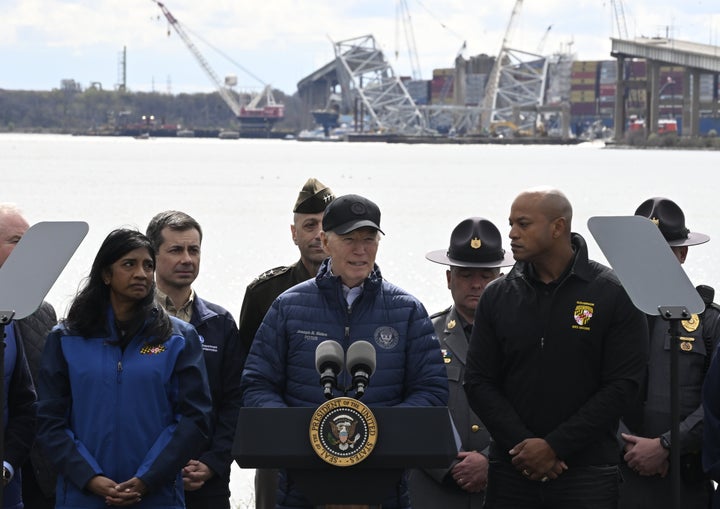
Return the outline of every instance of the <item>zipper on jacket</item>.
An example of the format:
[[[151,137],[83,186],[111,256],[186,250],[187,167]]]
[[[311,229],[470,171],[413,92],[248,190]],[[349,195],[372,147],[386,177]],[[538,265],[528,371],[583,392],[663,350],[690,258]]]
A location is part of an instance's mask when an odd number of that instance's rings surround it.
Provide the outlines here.
[[[122,362],[120,359],[117,364],[117,382],[120,383],[122,382],[121,377],[123,368],[122,366]]]

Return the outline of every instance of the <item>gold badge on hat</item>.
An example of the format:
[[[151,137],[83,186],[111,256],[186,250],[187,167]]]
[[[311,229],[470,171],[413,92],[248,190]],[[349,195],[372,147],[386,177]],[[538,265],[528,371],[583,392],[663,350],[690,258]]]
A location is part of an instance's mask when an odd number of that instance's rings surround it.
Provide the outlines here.
[[[470,247],[474,249],[479,249],[482,245],[482,240],[476,237],[472,239],[471,238]]]
[[[691,332],[695,331],[698,327],[700,322],[698,314],[692,314],[690,319],[681,321],[683,327],[686,331]]]
[[[656,217],[652,217],[654,218],[650,218],[651,222],[652,222],[657,226],[659,226],[660,220]]]

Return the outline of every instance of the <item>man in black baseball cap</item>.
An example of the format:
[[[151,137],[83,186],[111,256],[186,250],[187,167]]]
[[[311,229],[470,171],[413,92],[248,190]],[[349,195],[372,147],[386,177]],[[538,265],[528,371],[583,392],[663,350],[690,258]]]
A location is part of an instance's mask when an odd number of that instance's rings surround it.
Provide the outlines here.
[[[316,349],[323,340],[335,340],[345,352],[354,344],[366,341],[376,353],[376,365],[371,382],[363,392],[363,402],[369,406],[446,406],[448,396],[448,384],[439,344],[430,319],[422,303],[412,295],[384,279],[375,261],[381,235],[380,208],[369,199],[355,194],[336,197],[325,210],[322,223],[321,242],[327,255],[316,276],[287,290],[272,303],[255,337],[242,374],[243,405],[248,407],[289,406],[318,406],[327,400],[316,369]],[[286,508],[312,506],[300,483],[293,482],[293,471],[282,471],[278,501]],[[389,509],[410,508],[407,485],[404,479],[387,487],[381,506]],[[339,373],[331,395],[358,395],[357,383],[348,368]]]
[[[712,432],[714,463],[720,462],[720,392],[720,387],[712,386],[706,391],[716,402],[714,415],[706,413],[704,419],[701,401],[703,384],[714,348],[720,338],[720,312],[713,302],[714,289],[703,285],[697,288],[706,305],[705,311],[682,322],[678,366],[680,381],[680,435],[678,444],[671,443],[670,349],[674,347],[666,322],[656,316],[648,316],[650,336],[646,389],[640,391],[640,401],[632,405],[634,410],[627,413],[621,424],[624,454],[621,470],[624,481],[620,486],[620,509],[643,507],[669,508],[673,506],[672,476],[668,474],[671,447],[681,447],[681,484],[683,507],[709,507],[709,499],[712,488],[710,480],[704,475],[701,460],[701,447],[703,443],[703,430]],[[684,263],[688,253],[688,247],[705,243],[710,239],[708,235],[692,231],[686,226],[684,211],[673,201],[662,196],[646,199],[636,210],[635,215],[646,217],[656,224],[680,263]],[[711,369],[716,373],[715,380],[720,376],[720,364]]]
[[[375,203],[364,197],[357,195],[351,194],[339,197],[329,206],[326,208],[322,225],[325,232],[333,232],[340,235],[343,235],[359,228],[366,227],[376,230],[384,234],[380,228],[380,220],[381,214],[379,208]]]
[[[477,305],[485,287],[501,275],[500,268],[514,265],[513,255],[503,249],[500,231],[491,221],[480,217],[471,217],[460,222],[451,232],[449,248],[428,252],[425,257],[433,262],[449,266],[446,272],[447,284],[453,299],[453,305],[442,311],[431,316],[435,330],[440,342],[449,383],[450,394],[448,406],[463,446],[455,461],[446,470],[413,470],[408,481],[413,509],[431,509],[439,507],[458,507],[479,508],[483,505],[488,469],[488,450],[491,436],[475,413],[470,410],[463,387],[463,380],[469,341]]]
[[[290,226],[293,241],[300,251],[300,259],[291,265],[274,267],[261,274],[247,286],[240,313],[239,326],[240,339],[245,353],[249,351],[251,343],[267,311],[276,297],[294,285],[315,276],[321,263],[326,256],[321,246],[320,237],[321,223],[325,207],[334,200],[334,195],[332,190],[316,178],[309,178],[300,191],[293,207],[293,221]],[[257,469],[255,481],[255,509],[276,509],[277,471],[270,469]]]

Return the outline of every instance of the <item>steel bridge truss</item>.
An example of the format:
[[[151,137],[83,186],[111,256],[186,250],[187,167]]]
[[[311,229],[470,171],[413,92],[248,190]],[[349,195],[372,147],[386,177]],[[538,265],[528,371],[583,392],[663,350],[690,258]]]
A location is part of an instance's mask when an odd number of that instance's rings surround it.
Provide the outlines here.
[[[338,76],[343,92],[343,100],[350,110],[358,100],[362,104],[363,116],[367,116],[369,124],[365,128],[377,132],[408,134],[427,132],[426,121],[402,82],[385,59],[382,51],[378,48],[372,35],[334,42],[334,46]]]
[[[499,75],[497,88],[494,95],[490,122],[512,122],[520,129],[532,130],[536,121],[536,113],[528,111],[528,107],[543,105],[547,78],[548,60],[543,56],[515,49],[505,48],[499,57]],[[518,115],[518,110],[524,110],[523,116]]]
[[[427,126],[433,131],[446,131],[450,134],[455,134],[462,135],[476,132],[481,116],[482,108],[478,106],[432,105],[419,105],[418,108],[424,116]]]

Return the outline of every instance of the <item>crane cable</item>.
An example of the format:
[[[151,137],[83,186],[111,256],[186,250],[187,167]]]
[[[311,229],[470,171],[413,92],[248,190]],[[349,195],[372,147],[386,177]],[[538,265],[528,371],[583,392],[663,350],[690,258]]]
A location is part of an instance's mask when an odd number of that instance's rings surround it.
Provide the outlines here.
[[[224,52],[215,46],[200,35],[189,28],[184,24],[182,24],[183,29],[191,34],[195,38],[199,40],[223,57],[236,66],[241,70],[264,86],[268,84],[249,70],[237,62]],[[168,36],[171,35],[169,20],[168,23]],[[180,23],[176,18],[175,22],[179,24]]]
[[[465,41],[466,39],[455,31],[449,27],[443,22],[426,6],[425,6],[421,0],[415,0],[418,5],[430,15],[430,17],[434,19],[441,27],[449,32],[460,40]]]

